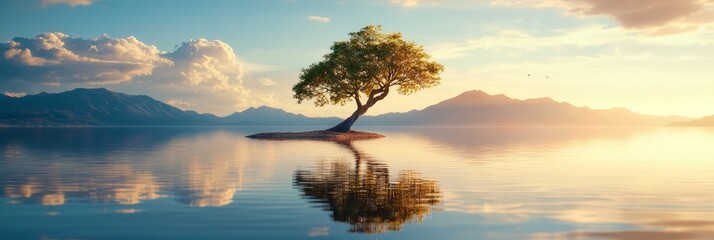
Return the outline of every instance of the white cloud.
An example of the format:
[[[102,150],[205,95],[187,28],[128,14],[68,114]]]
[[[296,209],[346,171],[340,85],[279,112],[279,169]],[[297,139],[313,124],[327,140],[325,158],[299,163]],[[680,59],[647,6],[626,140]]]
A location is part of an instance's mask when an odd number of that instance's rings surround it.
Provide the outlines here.
[[[34,38],[16,38],[6,43],[0,43],[0,86],[27,91],[55,91],[59,88],[94,87],[112,85],[111,89],[119,89],[128,93],[138,93],[147,94],[183,109],[191,109],[218,114],[228,114],[251,106],[267,104],[271,98],[260,93],[254,93],[244,85],[244,65],[236,55],[230,45],[219,40],[198,39],[182,43],[175,51],[167,53],[158,50],[156,46],[146,44],[133,37],[115,39],[105,35],[92,39],[74,38],[62,33],[43,33]],[[260,83],[269,85],[276,82],[269,80],[256,80]]]
[[[73,7],[78,6],[87,6],[92,4],[95,0],[42,0],[42,5],[45,6],[59,4],[65,4]]]
[[[17,92],[5,91],[4,94],[6,96],[20,98],[18,97],[23,97],[27,95],[27,93],[25,92]]]
[[[7,79],[31,82],[56,84],[81,82],[88,83],[116,83],[128,81],[137,76],[149,75],[156,66],[170,65],[171,61],[162,57],[159,50],[154,46],[145,44],[132,37],[114,39],[106,35],[92,39],[74,38],[62,33],[43,33],[32,39],[18,37],[4,44],[0,44],[0,69],[4,70],[0,75]]]
[[[184,110],[189,107],[213,113],[225,114],[250,106],[252,98],[250,89],[245,86],[243,79],[243,65],[228,44],[219,40],[210,41],[205,39],[199,39],[185,42],[173,52],[161,55],[169,60],[174,64],[157,67],[152,75],[140,79],[145,84],[154,85],[155,95],[161,99],[179,99],[183,102],[193,104],[190,106],[183,105]]]
[[[271,79],[267,78],[262,78],[258,80],[259,83],[265,86],[273,86],[278,84],[278,83]]]
[[[209,41],[205,39],[199,39],[183,43],[178,49],[171,53],[162,55],[172,61],[172,65],[160,67],[156,71],[152,77],[175,84],[179,84],[210,91],[235,91],[240,90],[242,83],[242,79],[243,69],[232,49],[229,45],[219,40]]]
[[[308,16],[307,19],[314,22],[321,23],[327,23],[331,21],[332,20],[328,17],[320,16]]]

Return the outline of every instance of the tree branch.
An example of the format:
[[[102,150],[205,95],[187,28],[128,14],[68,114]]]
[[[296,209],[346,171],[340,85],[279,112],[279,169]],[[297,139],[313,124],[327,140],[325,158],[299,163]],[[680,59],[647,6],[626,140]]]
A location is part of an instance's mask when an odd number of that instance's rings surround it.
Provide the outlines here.
[[[359,93],[355,93],[357,94],[353,94],[355,95],[353,96],[356,102],[357,106],[358,109],[362,107],[363,106],[361,101],[359,97]]]
[[[374,103],[376,103],[378,101],[383,99],[388,95],[389,91],[389,87],[388,87],[379,95],[374,97]]]
[[[386,89],[390,88],[387,86],[385,87],[383,87],[379,89],[374,90],[370,93],[368,101],[369,100],[370,100],[374,98],[376,94],[377,94],[381,93],[385,91],[385,89]]]

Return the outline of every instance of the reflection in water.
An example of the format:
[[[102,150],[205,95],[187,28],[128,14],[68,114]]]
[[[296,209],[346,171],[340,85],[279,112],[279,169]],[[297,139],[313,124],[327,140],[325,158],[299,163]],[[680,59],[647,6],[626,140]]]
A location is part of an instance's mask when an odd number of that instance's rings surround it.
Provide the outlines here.
[[[0,140],[4,148],[0,165],[1,196],[12,198],[14,203],[37,203],[49,206],[65,205],[68,201],[133,205],[149,200],[175,195],[178,202],[199,207],[230,205],[236,192],[241,189],[243,178],[242,169],[247,157],[245,150],[251,148],[234,140],[242,138],[242,134],[238,135],[213,130],[165,128],[38,128],[21,129],[2,129]],[[210,145],[211,149],[191,149],[202,144]]]
[[[714,239],[714,221],[701,219],[712,219],[712,210],[704,210],[667,209],[663,205],[661,209],[647,209],[643,207],[627,209],[621,209],[616,212],[609,210],[605,210],[604,212],[612,211],[608,214],[615,216],[610,219],[602,219],[594,223],[603,222],[610,222],[621,221],[624,223],[638,226],[638,228],[618,230],[607,229],[598,231],[588,229],[565,233],[540,233],[535,235],[543,239],[594,239],[641,240],[659,240],[682,239],[695,240]],[[671,198],[684,197],[686,196],[670,196]],[[570,219],[570,221],[577,222],[577,219]]]
[[[714,130],[685,128],[396,128],[384,133],[389,137],[350,144],[314,141],[258,141],[245,138],[250,133],[230,128],[38,128],[28,129],[0,128],[0,239],[35,239],[46,233],[48,239],[116,239],[139,238],[164,239],[195,238],[218,239],[306,239],[323,236],[333,239],[354,239],[348,232],[386,232],[374,238],[403,239],[609,239],[632,240],[649,239],[714,239]],[[325,212],[306,207],[306,199],[324,208],[333,219],[325,219]],[[294,169],[302,164],[313,165],[316,158],[321,160],[314,168]],[[432,218],[414,227],[406,227],[408,223],[420,222],[428,216]],[[177,224],[188,229],[174,236]],[[121,234],[140,234],[137,238]],[[440,211],[431,213],[435,204]],[[193,208],[187,206],[220,208]]]
[[[236,186],[241,184],[233,179],[230,174],[231,164],[224,162],[211,162],[214,164],[206,164],[202,162],[193,161],[188,164],[187,179],[187,184],[185,184],[185,189],[181,188],[178,190],[179,202],[199,207],[213,206],[214,207],[224,206],[231,203],[237,190]]]
[[[432,206],[438,204],[440,200],[440,191],[437,182],[420,178],[415,171],[405,171],[398,174],[395,182],[390,182],[389,170],[386,165],[372,159],[368,156],[356,150],[349,141],[339,143],[353,152],[355,159],[355,165],[353,169],[349,163],[342,161],[335,161],[327,164],[322,163],[314,170],[300,170],[296,171],[294,180],[296,185],[306,197],[317,200],[324,204],[325,210],[331,211],[333,220],[351,224],[350,232],[369,233],[376,233],[388,231],[399,231],[404,223],[410,223],[421,222],[430,211]]]
[[[78,166],[66,167],[60,167],[54,166],[38,174],[23,176],[23,174],[11,174],[10,177],[15,177],[16,184],[6,184],[4,188],[4,196],[17,199],[25,203],[39,203],[43,205],[53,206],[65,204],[67,198],[76,198],[99,203],[136,204],[143,200],[148,200],[160,198],[159,187],[152,175],[144,171],[138,171],[125,164],[108,164],[99,169],[77,173]],[[63,173],[69,175],[80,175],[73,178],[61,177]]]
[[[449,129],[429,129],[417,133],[431,139],[407,151],[399,151],[407,159],[440,159],[439,164],[429,161],[390,161],[390,165],[398,167],[406,165],[420,169],[427,169],[429,175],[439,178],[444,195],[444,211],[448,213],[464,213],[481,217],[484,225],[536,226],[525,236],[509,237],[515,239],[616,239],[627,240],[658,239],[714,239],[714,178],[711,174],[714,170],[714,152],[711,147],[714,143],[714,131],[702,129],[645,128],[641,129],[585,128],[542,128],[474,129],[453,128]],[[387,143],[369,144],[370,150],[380,153],[394,151],[395,146]],[[404,133],[401,137],[390,135],[391,142],[414,142],[416,133]],[[569,224],[573,228],[549,229],[555,225],[543,224],[543,220]]]
[[[613,127],[422,127],[396,133],[410,135],[411,139],[424,139],[428,141],[427,145],[438,145],[458,153],[464,158],[482,158],[486,155],[522,151],[532,151],[537,153],[571,144],[579,144],[585,141],[609,139],[616,141],[629,138],[634,135],[649,131],[652,129]]]

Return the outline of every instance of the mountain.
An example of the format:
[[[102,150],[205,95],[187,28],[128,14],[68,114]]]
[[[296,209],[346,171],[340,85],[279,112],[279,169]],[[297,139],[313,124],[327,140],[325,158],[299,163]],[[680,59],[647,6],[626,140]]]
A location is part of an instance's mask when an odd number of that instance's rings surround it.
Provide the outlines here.
[[[221,118],[211,114],[200,114],[194,111],[183,111],[147,96],[118,93],[103,88],[95,89],[79,89],[58,93],[43,93],[16,98],[0,95],[0,125],[21,126],[87,126],[184,125],[271,126],[296,126],[300,125],[329,126],[339,123],[342,119],[334,117],[312,118],[265,106],[251,108]],[[504,95],[490,95],[480,91],[469,91],[421,110],[414,110],[403,113],[391,113],[374,116],[363,116],[357,121],[357,125],[417,126],[421,125],[442,126],[589,126],[593,125],[626,126],[663,126],[667,123],[689,121],[690,119],[675,116],[663,117],[638,114],[622,108],[617,108],[606,110],[596,110],[585,107],[576,107],[568,103],[560,102],[547,98],[520,100],[510,98]]]
[[[391,113],[370,117],[365,117],[357,121],[359,125],[419,125],[442,126],[598,126],[602,125],[615,126],[663,126],[670,122],[686,120],[686,118],[673,116],[665,117],[638,114],[622,108],[617,108],[606,110],[596,110],[585,107],[577,107],[565,102],[558,102],[549,98],[542,98],[523,100],[512,99],[504,95],[490,95],[481,91],[474,90],[462,93],[458,96],[428,107],[422,110],[416,110],[404,113]]]
[[[674,122],[668,125],[671,126],[695,126],[710,127],[714,127],[714,115],[710,116],[708,116],[701,118],[689,121],[686,121]]]
[[[185,112],[146,96],[134,96],[113,92],[103,88],[95,89],[87,89],[80,88],[65,92],[50,94],[44,92],[36,95],[30,95],[18,98],[8,98],[1,101],[0,122],[7,125],[37,125],[41,126],[62,125],[169,125],[190,124],[201,120],[200,118],[190,115]]]
[[[338,123],[341,119],[335,118],[310,118],[303,115],[288,113],[282,110],[263,106],[258,108],[250,108],[242,112],[238,112],[226,117],[220,117],[210,114],[200,114],[194,111],[183,111],[147,96],[139,95],[129,95],[110,91],[104,88],[94,89],[80,88],[60,93],[43,93],[16,98],[0,94],[0,125],[19,126],[135,126],[139,125],[160,126],[193,125],[330,125]]]
[[[304,126],[309,125],[335,125],[341,121],[342,119],[334,117],[323,117],[313,118],[307,117],[301,114],[297,114],[289,113],[281,109],[278,109],[265,106],[255,108],[251,107],[241,112],[234,113],[221,119],[220,122],[227,124],[252,125],[270,125],[274,126],[279,125],[300,125]]]

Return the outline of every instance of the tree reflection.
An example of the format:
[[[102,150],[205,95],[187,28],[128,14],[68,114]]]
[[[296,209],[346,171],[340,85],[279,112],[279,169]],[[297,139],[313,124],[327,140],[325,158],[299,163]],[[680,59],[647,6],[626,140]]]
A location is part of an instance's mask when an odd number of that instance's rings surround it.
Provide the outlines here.
[[[337,161],[319,164],[314,170],[299,170],[295,172],[294,183],[301,191],[304,197],[317,200],[323,204],[324,210],[332,212],[332,217],[334,221],[349,223],[351,227],[350,232],[367,233],[376,233],[388,231],[400,231],[404,223],[412,223],[421,222],[430,211],[432,206],[440,203],[440,190],[437,182],[421,178],[415,171],[405,171],[398,174],[394,183],[389,181],[389,170],[385,164],[376,161],[354,148],[350,142],[338,142],[351,151],[355,157],[355,165],[353,169],[349,163],[342,161]]]

